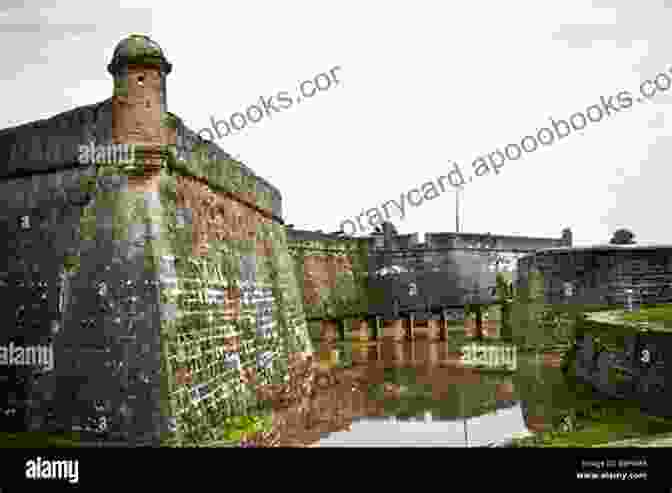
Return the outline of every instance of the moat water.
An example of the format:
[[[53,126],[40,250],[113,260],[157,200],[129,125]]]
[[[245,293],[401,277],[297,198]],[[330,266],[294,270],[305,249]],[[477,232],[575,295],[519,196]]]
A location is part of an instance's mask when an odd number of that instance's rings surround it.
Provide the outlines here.
[[[587,386],[561,372],[559,354],[517,353],[515,371],[466,368],[460,361],[459,349],[469,341],[432,342],[420,340],[402,342],[358,343],[354,342],[316,343],[316,357],[325,368],[331,368],[344,377],[319,385],[314,395],[289,409],[274,411],[274,421],[280,445],[329,447],[356,446],[481,447],[510,445],[515,439],[563,431],[562,439],[575,446],[589,446],[595,443],[672,431],[672,422],[643,416],[634,404],[605,399]]]

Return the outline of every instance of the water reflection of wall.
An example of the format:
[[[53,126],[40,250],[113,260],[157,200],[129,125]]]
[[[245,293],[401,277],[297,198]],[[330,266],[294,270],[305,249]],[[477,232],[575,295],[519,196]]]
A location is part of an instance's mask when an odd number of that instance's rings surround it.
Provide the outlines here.
[[[561,394],[561,381],[555,381],[555,373],[561,374],[557,369],[544,367],[526,362],[521,367],[521,371],[509,375],[486,373],[458,366],[459,355],[445,342],[417,341],[403,344],[388,342],[371,345],[365,344],[353,345],[354,367],[347,369],[336,370],[338,385],[320,390],[314,398],[304,400],[301,406],[283,412],[285,436],[291,438],[292,443],[315,441],[327,434],[345,430],[354,430],[356,422],[373,417],[377,417],[421,424],[426,421],[444,422],[464,417],[471,418],[485,416],[481,424],[502,418],[493,417],[521,402],[522,421],[528,430],[537,431],[546,429],[550,420],[548,412],[562,405],[564,395],[554,398],[553,394]],[[322,344],[316,355],[328,363],[325,367],[335,368],[337,360],[333,355],[337,345]]]
[[[353,346],[352,358],[355,364],[364,364],[372,362],[378,362],[386,364],[396,362],[404,364],[413,363],[435,365],[441,362],[458,364],[460,356],[454,349],[450,348],[448,341],[436,341],[418,340],[406,343],[400,343],[389,340],[384,340],[377,344],[364,344]]]
[[[320,441],[319,445],[326,445],[334,435],[342,435],[347,430],[348,442],[359,435],[360,444],[376,442],[382,446],[386,439],[390,445],[437,445],[439,441],[445,446],[480,446],[505,441],[515,434],[523,433],[528,430],[521,404],[517,401],[502,399],[493,407],[464,419],[458,415],[447,418],[434,411],[425,409],[408,416],[390,416],[385,404],[386,400],[369,396],[367,392],[354,392],[347,385],[321,390],[314,398],[306,399],[300,404],[292,408],[275,412],[274,420],[283,445],[307,445]],[[393,425],[384,427],[382,436],[372,429],[371,423]]]
[[[316,394],[289,408],[274,411],[274,428],[278,432],[282,445],[305,445],[316,442],[323,436],[330,433],[349,429],[354,421],[366,416],[385,416],[384,402],[375,398],[370,398],[366,392],[358,389],[353,390],[352,380],[343,376],[339,384],[333,387],[320,389]]]

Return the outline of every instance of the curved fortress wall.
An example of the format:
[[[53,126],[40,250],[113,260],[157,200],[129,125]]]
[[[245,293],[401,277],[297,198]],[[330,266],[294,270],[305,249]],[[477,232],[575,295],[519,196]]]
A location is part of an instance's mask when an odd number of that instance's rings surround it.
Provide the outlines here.
[[[213,144],[203,142],[178,118],[166,111],[165,80],[170,68],[158,46],[143,36],[131,36],[119,44],[109,68],[115,80],[113,97],[101,103],[80,108],[52,118],[0,132],[0,164],[1,235],[0,288],[3,292],[2,314],[10,324],[0,335],[0,345],[48,346],[53,349],[53,369],[6,364],[0,367],[0,400],[2,427],[9,428],[80,430],[108,440],[139,444],[198,443],[217,438],[217,425],[226,415],[243,414],[257,406],[256,391],[262,385],[281,382],[286,377],[288,354],[312,352],[282,221],[280,192]],[[134,160],[129,164],[103,162],[80,164],[79,145],[135,144]]]
[[[672,301],[672,245],[649,246],[627,245],[601,245],[603,246],[547,249],[525,257],[519,261],[520,273],[519,287],[524,290],[536,291],[538,297],[548,303],[569,303],[607,305],[623,305],[626,300],[626,290],[631,288],[643,303],[667,303]],[[571,294],[565,292],[566,285],[571,286]]]

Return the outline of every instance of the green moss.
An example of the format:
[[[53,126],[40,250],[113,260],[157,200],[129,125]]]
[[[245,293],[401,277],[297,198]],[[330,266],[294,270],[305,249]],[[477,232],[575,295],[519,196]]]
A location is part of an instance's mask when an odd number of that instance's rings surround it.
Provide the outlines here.
[[[94,204],[90,203],[83,208],[80,218],[79,233],[80,231],[80,242],[91,241],[95,239],[97,226],[96,209]]]
[[[156,56],[161,55],[160,51],[156,48],[152,46],[148,46],[146,39],[149,38],[145,35],[141,34],[132,34],[125,40],[127,51],[129,56],[142,56],[151,55]]]
[[[167,153],[166,160],[166,166],[171,173],[175,173],[185,176],[189,176],[206,180],[213,191],[237,194],[246,193],[254,193],[254,205],[263,210],[272,210],[272,198],[270,194],[257,191],[256,177],[243,177],[242,165],[233,159],[225,160],[210,160],[207,156],[208,147],[204,144],[198,144],[193,150],[194,158],[188,161],[178,162],[172,152]]]
[[[162,116],[161,123],[163,127],[173,129],[177,129],[178,125],[178,118],[173,114],[169,112],[165,112]]]
[[[81,192],[91,194],[95,193],[97,189],[97,177],[88,175],[81,175],[79,179],[79,187]]]
[[[340,318],[352,316],[368,312],[370,294],[368,288],[368,252],[366,248],[361,249],[361,243],[349,242],[342,240],[319,240],[317,241],[306,241],[292,242],[287,246],[294,260],[294,270],[302,295],[305,289],[304,282],[304,267],[307,256],[315,255],[322,257],[326,256],[330,260],[336,257],[346,256],[352,268],[352,272],[338,273],[333,288],[322,286],[320,296],[321,303],[317,305],[306,305],[304,308],[307,318],[320,318],[329,317]]]
[[[120,97],[128,97],[128,82],[127,78],[115,77],[114,80],[113,96]]]
[[[156,211],[147,210],[143,195],[98,190],[94,204],[84,210],[82,223],[92,236],[100,225],[99,217],[112,218],[115,238],[125,239],[130,224],[161,223],[161,240],[145,243],[145,268],[155,273],[159,268],[158,257],[163,254],[175,256],[179,292],[162,289],[159,294],[161,303],[174,303],[178,310],[176,320],[161,322],[161,339],[163,358],[161,364],[161,409],[163,415],[178,416],[178,432],[161,438],[165,446],[177,446],[234,442],[258,425],[225,422],[229,416],[247,416],[257,404],[252,386],[239,386],[237,370],[215,367],[211,349],[225,337],[236,335],[241,337],[240,355],[242,367],[255,367],[257,351],[271,350],[277,354],[273,374],[260,373],[259,382],[278,382],[288,370],[282,365],[287,353],[313,349],[304,326],[301,293],[291,276],[292,262],[287,252],[284,227],[278,224],[260,223],[254,241],[213,241],[206,256],[195,258],[192,253],[193,226],[189,224],[177,228],[177,180],[175,174],[193,172],[214,181],[226,181],[225,176],[241,177],[240,182],[252,189],[253,180],[244,181],[234,162],[226,174],[216,171],[207,160],[199,162],[206,148],[202,147],[195,160],[178,164],[172,153],[167,155],[165,170],[160,173],[159,189],[161,216],[156,218]],[[224,315],[205,303],[205,288],[235,286],[240,277],[241,255],[256,255],[255,242],[262,240],[274,243],[270,256],[256,258],[257,283],[270,285],[274,299],[273,314],[277,335],[271,340],[260,340],[256,333],[253,308],[241,306],[241,319],[234,321],[224,320]],[[208,384],[212,398],[197,403],[192,401],[189,386],[176,384],[174,371],[178,368],[190,368],[194,372],[191,385]],[[100,173],[111,174],[119,170],[101,168]],[[210,187],[216,191],[223,191],[211,182]]]
[[[213,439],[200,445],[204,447],[222,447],[237,445],[247,438],[257,433],[271,430],[272,422],[270,414],[264,415],[242,415],[226,417],[216,426],[214,431],[211,435]]]
[[[79,271],[81,264],[81,259],[79,255],[65,255],[63,262],[63,266],[66,272],[71,273],[75,273]]]

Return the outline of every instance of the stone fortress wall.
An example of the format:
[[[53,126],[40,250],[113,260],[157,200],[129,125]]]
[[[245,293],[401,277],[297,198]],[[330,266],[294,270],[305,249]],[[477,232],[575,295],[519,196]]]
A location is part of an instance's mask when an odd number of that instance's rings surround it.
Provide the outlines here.
[[[519,288],[536,291],[536,295],[546,303],[567,303],[622,305],[626,301],[626,289],[632,289],[634,294],[640,301],[648,303],[664,303],[672,301],[672,246],[604,245],[591,247],[563,248],[545,249],[523,258],[519,261],[520,277]],[[565,292],[566,283],[571,287],[571,294]]]
[[[539,249],[572,245],[571,229],[564,229],[560,238],[540,238],[470,233],[427,233],[424,242],[419,244],[417,234],[399,235],[387,222],[380,233],[357,238],[291,228],[287,229],[288,247],[295,261],[295,272],[302,292],[307,319],[335,319],[380,314],[390,310],[390,300],[398,299],[400,307],[413,308],[414,303],[455,307],[465,304],[467,295],[477,286],[481,297],[487,298],[488,288],[493,287],[496,273],[503,272],[512,283],[517,279],[517,260]],[[404,270],[393,279],[377,279],[376,272],[387,266],[398,266]],[[412,301],[408,295],[408,286],[412,281],[418,285],[418,293]],[[421,311],[421,306],[416,306],[415,311]]]
[[[0,335],[0,345],[53,345],[54,367],[52,371],[14,366],[0,367],[0,405],[3,428],[80,430],[88,436],[134,444],[195,443],[216,439],[216,425],[226,415],[241,414],[257,405],[257,386],[283,381],[287,374],[287,354],[312,352],[291,258],[288,253],[279,191],[213,144],[203,141],[166,107],[166,79],[172,68],[158,45],[145,36],[133,35],[118,44],[108,69],[114,79],[113,98],[29,124],[0,131],[0,231],[3,236],[0,275],[4,301],[0,309],[7,320],[17,320]],[[83,166],[78,163],[79,145],[128,143],[136,145],[136,162],[123,168],[98,164]]]

